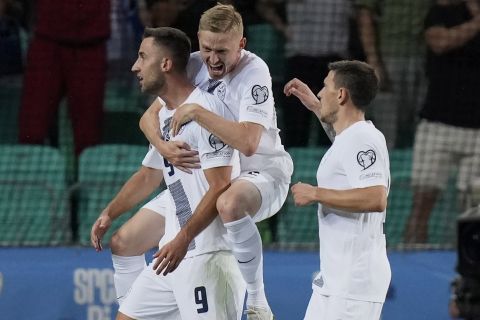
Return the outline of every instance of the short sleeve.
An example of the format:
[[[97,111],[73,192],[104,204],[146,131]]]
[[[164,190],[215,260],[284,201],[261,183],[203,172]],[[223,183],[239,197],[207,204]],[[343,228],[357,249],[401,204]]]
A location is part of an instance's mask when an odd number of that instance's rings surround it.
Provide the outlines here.
[[[150,168],[162,170],[164,167],[164,160],[163,158],[157,150],[156,148],[151,145],[150,144],[149,149],[142,162],[142,165]]]
[[[211,168],[226,166],[232,166],[234,159],[234,149],[225,143],[217,137],[206,130],[200,127],[200,138],[198,144],[201,165],[203,170]]]
[[[374,144],[359,142],[361,143],[354,144],[355,147],[346,150],[341,158],[341,162],[346,174],[348,180],[352,188],[362,188],[380,185],[382,185],[388,188],[389,180],[388,174],[389,170],[387,167],[389,162],[384,159],[386,153]]]
[[[239,122],[243,122],[246,121],[260,124],[269,130],[274,113],[274,102],[272,94],[272,86],[271,77],[267,66],[259,65],[245,73],[242,83],[242,93],[241,91]]]

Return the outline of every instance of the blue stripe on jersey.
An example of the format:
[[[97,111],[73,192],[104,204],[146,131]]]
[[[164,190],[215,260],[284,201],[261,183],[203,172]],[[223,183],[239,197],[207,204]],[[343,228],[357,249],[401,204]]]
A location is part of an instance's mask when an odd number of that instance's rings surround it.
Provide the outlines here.
[[[182,185],[181,180],[178,180],[173,183],[168,185],[171,194],[175,204],[176,209],[176,213],[181,229],[185,225],[192,216],[192,211],[186,194]],[[189,245],[188,251],[195,249],[196,245],[195,244],[195,239],[193,239]]]

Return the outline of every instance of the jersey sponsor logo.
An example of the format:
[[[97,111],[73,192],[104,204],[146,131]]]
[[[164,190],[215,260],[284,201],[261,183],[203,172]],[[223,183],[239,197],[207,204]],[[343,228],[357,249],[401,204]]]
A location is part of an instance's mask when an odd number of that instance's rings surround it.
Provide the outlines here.
[[[226,145],[224,142],[214,135],[212,134],[210,134],[209,139],[209,145],[217,152],[223,149]]]
[[[370,150],[358,152],[357,157],[357,161],[358,163],[363,169],[364,170],[372,166],[376,161],[376,153],[372,150],[370,148]]]
[[[255,104],[260,104],[268,100],[269,94],[268,88],[266,86],[254,85],[251,92],[252,96],[255,101]]]
[[[254,176],[255,177],[259,175],[260,173],[257,171],[252,171],[248,172],[248,175]]]

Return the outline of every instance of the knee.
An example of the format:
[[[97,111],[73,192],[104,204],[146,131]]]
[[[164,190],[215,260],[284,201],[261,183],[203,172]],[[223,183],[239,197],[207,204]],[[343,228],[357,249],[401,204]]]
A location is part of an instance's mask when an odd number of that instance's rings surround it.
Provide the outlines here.
[[[124,256],[128,248],[127,243],[124,238],[120,232],[115,232],[112,236],[110,242],[110,247],[112,254],[123,256]]]
[[[233,221],[239,219],[245,215],[245,213],[242,213],[242,209],[240,205],[242,201],[241,199],[223,194],[218,198],[217,203],[217,209],[221,218],[223,222],[228,222]]]

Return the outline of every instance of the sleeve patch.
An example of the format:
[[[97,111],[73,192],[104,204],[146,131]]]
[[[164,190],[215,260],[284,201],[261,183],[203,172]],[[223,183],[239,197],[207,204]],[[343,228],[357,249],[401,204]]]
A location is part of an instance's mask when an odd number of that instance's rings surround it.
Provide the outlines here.
[[[217,152],[225,148],[226,144],[213,134],[210,134],[209,139],[209,145]]]
[[[374,151],[370,149],[370,150],[358,152],[357,157],[357,161],[360,166],[365,170],[373,165],[376,161],[376,155]]]
[[[269,96],[269,91],[267,87],[266,86],[254,85],[251,92],[253,98],[255,102],[255,104],[260,104],[266,101],[268,101],[267,100]]]

